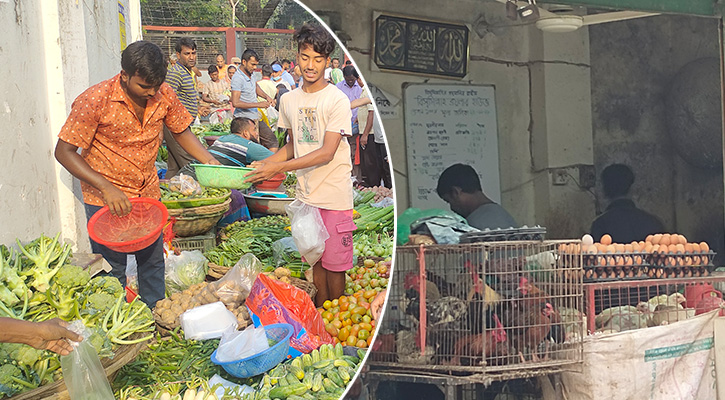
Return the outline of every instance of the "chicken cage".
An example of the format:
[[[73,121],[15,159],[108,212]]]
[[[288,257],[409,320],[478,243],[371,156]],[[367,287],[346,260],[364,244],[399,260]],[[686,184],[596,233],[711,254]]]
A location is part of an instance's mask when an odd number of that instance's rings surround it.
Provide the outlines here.
[[[599,333],[613,333],[669,324],[693,317],[722,307],[722,293],[725,288],[725,275],[710,275],[702,277],[673,278],[593,282],[584,284],[585,301],[587,320],[587,329],[590,334]]]
[[[552,373],[581,363],[584,330],[582,261],[580,252],[568,251],[580,245],[579,241],[542,241],[538,240],[441,245],[399,246],[396,250],[395,270],[384,317],[379,328],[378,342],[369,360],[371,365],[388,369],[414,370],[466,377],[473,382],[486,382]]]

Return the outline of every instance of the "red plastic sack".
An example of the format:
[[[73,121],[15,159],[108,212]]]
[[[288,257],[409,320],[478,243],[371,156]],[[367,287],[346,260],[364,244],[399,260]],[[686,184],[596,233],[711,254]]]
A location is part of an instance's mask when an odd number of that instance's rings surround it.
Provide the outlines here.
[[[263,274],[259,274],[253,285],[250,293],[246,300],[246,304],[249,309],[260,321],[263,326],[279,323],[288,323],[294,327],[294,333],[290,340],[290,346],[302,353],[308,353],[324,344],[332,344],[333,340],[326,330],[321,316],[306,292],[294,286],[271,278]]]

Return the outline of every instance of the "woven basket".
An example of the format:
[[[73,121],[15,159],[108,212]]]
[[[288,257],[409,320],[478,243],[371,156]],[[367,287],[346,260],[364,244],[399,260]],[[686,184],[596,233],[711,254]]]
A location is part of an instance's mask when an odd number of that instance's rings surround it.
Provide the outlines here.
[[[224,203],[196,207],[173,209],[168,209],[169,216],[178,217],[186,217],[205,216],[211,214],[215,214],[219,212],[225,212],[229,210],[231,201],[233,201],[229,198],[223,202]]]
[[[316,286],[312,283],[305,280],[300,279],[292,277],[289,277],[291,284],[296,287],[304,291],[314,300],[317,290]],[[209,266],[207,274],[210,277],[217,280],[222,278],[231,268],[217,265],[213,263],[209,263]]]
[[[210,230],[217,224],[227,210],[222,210],[216,213],[199,216],[185,217],[173,217],[177,219],[173,226],[173,231],[175,235],[182,237],[196,236],[204,233]]]

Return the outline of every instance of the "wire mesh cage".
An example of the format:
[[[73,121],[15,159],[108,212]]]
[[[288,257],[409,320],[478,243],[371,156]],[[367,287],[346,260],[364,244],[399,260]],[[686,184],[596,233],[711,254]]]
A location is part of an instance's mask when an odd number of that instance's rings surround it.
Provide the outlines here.
[[[725,287],[725,276],[714,275],[705,277],[653,279],[634,281],[625,281],[585,283],[584,286],[588,333],[611,333],[671,324],[719,308],[722,302],[722,291]]]
[[[579,246],[579,241],[514,241],[454,245],[402,246],[397,248],[393,281],[379,336],[380,346],[373,354],[371,364],[386,367],[454,372],[458,374],[491,374],[503,379],[522,376],[516,372],[525,370],[541,373],[556,372],[558,367],[580,363],[582,358],[582,339],[584,332],[582,265],[581,254],[567,251],[571,246]]]

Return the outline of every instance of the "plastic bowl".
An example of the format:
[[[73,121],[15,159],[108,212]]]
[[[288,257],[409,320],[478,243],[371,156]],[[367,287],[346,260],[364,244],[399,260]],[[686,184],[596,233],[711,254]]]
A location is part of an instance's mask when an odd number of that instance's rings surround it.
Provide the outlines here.
[[[163,227],[168,219],[168,212],[166,208],[160,201],[143,197],[129,199],[132,205],[132,209],[130,213],[122,217],[112,215],[108,206],[102,208],[91,217],[87,226],[90,238],[96,242],[118,252],[129,253],[145,249],[157,240]]]
[[[270,190],[278,188],[286,178],[286,173],[280,173],[267,180],[261,182],[255,183],[256,189],[265,190]]]
[[[195,169],[196,176],[198,181],[202,186],[218,188],[239,189],[245,189],[250,187],[251,183],[245,182],[244,175],[255,169],[244,167],[200,164],[191,164]]]
[[[216,359],[217,349],[211,354],[211,361],[215,364],[220,365],[227,372],[231,375],[240,378],[247,378],[258,375],[268,371],[283,361],[288,354],[290,346],[290,338],[293,333],[294,329],[292,325],[283,323],[269,325],[264,327],[267,338],[277,342],[274,345],[262,352],[250,357],[236,361],[220,362]]]

